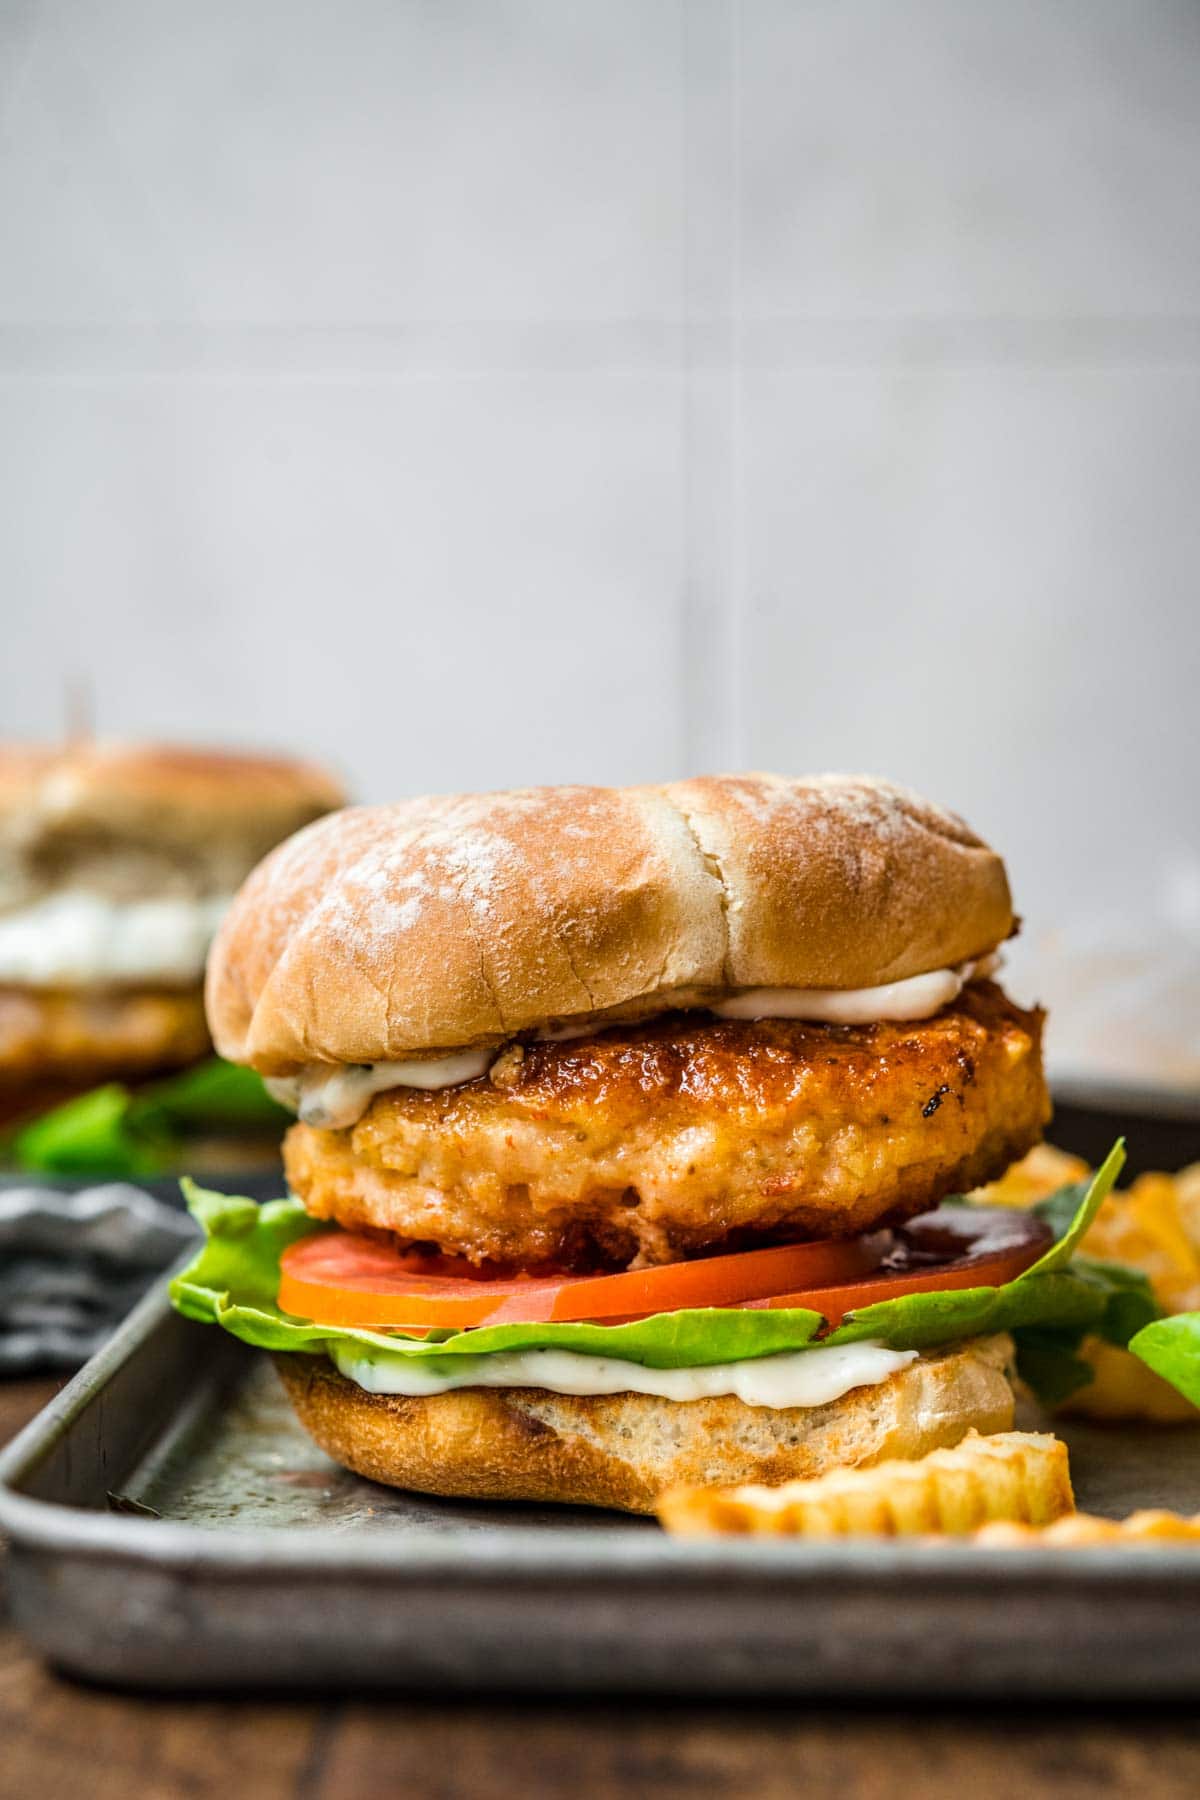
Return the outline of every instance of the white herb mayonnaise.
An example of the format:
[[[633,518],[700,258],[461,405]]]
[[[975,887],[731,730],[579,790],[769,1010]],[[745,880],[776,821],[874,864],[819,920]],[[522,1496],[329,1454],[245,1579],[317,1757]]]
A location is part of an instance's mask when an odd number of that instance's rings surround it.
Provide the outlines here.
[[[773,1408],[810,1408],[830,1403],[855,1388],[878,1385],[917,1359],[916,1350],[894,1350],[874,1341],[815,1348],[728,1363],[659,1370],[624,1360],[550,1348],[441,1358],[435,1370],[422,1358],[337,1340],[329,1349],[339,1373],[369,1393],[421,1397],[469,1387],[531,1387],[566,1395],[603,1395],[630,1392],[682,1402],[732,1394],[750,1406]]]
[[[995,960],[988,958],[874,987],[855,989],[750,988],[704,1009],[725,1020],[793,1019],[812,1022],[853,1025],[884,1021],[912,1021],[930,1017],[955,998],[973,975],[990,972]],[[315,1063],[295,1077],[269,1079],[266,1084],[273,1096],[308,1124],[331,1129],[347,1128],[362,1117],[375,1094],[394,1088],[442,1089],[459,1085],[483,1075],[502,1051],[494,1049],[465,1049],[434,1059],[335,1066]],[[565,1041],[605,1029],[601,1024],[568,1020],[536,1034],[541,1041]]]
[[[129,982],[191,985],[201,979],[211,939],[231,902],[230,895],[200,899],[178,897],[120,901],[84,891],[63,891],[0,916],[0,981],[35,987],[63,986],[79,988]]]

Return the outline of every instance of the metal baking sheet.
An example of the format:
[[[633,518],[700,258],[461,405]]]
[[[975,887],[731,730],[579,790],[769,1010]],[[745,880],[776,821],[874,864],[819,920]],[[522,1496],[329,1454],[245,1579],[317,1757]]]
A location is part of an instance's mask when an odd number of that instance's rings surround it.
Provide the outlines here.
[[[987,1553],[961,1544],[853,1542],[670,1541],[651,1522],[592,1512],[445,1502],[394,1492],[338,1471],[295,1425],[267,1359],[212,1330],[176,1317],[157,1292],[0,1459],[0,1529],[11,1538],[10,1596],[18,1625],[54,1665],[92,1680],[151,1689],[369,1688],[890,1696],[1200,1696],[1200,1553],[1181,1548]],[[1200,1510],[1200,1428],[1114,1432],[1067,1426],[1080,1505],[1116,1515],[1139,1503]]]
[[[1122,1180],[1126,1183],[1146,1170],[1175,1170],[1200,1158],[1200,1092],[1116,1083],[1095,1078],[1063,1076],[1053,1082],[1054,1114],[1046,1135],[1054,1145],[1082,1156],[1094,1165],[1101,1161],[1117,1135],[1125,1136],[1128,1157]]]

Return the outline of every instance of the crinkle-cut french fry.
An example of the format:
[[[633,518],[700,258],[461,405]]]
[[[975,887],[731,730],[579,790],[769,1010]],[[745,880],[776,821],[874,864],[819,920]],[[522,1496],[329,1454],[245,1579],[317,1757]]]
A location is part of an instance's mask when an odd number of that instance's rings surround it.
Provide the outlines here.
[[[1091,1172],[1087,1163],[1078,1157],[1045,1143],[1036,1146],[995,1181],[975,1190],[971,1196],[973,1201],[1012,1207],[1028,1207],[1056,1192],[1060,1188],[1088,1177]]]
[[[1072,1513],[1043,1526],[1005,1522],[989,1522],[972,1534],[972,1542],[988,1547],[1009,1548],[1073,1548],[1094,1545],[1181,1542],[1200,1544],[1200,1515],[1185,1517],[1166,1510],[1140,1510],[1119,1521],[1086,1514]]]
[[[1081,1244],[1082,1254],[1124,1263],[1146,1272],[1161,1304],[1170,1312],[1193,1310],[1200,1305],[1200,1217],[1196,1205],[1196,1175],[1193,1167],[1176,1176],[1149,1172],[1138,1177],[1126,1191],[1109,1195]]]
[[[1196,1408],[1180,1392],[1133,1355],[1096,1337],[1085,1338],[1077,1354],[1093,1367],[1093,1381],[1075,1392],[1055,1410],[1108,1423],[1144,1420],[1156,1424],[1178,1424],[1197,1420]]]
[[[1138,1268],[1149,1278],[1157,1300],[1168,1314],[1200,1309],[1200,1162],[1171,1175],[1149,1171],[1107,1198],[1080,1246],[1081,1254]],[[1079,1355],[1093,1366],[1093,1379],[1053,1410],[1107,1422],[1143,1420],[1160,1425],[1195,1421],[1198,1410],[1169,1384],[1131,1354],[1092,1336],[1082,1344]],[[1049,1145],[1040,1145],[988,1187],[977,1190],[974,1199],[1012,1206],[1027,1206],[1087,1172],[1086,1165]]]
[[[938,1532],[958,1534],[970,1532],[990,1519],[1042,1524],[1074,1508],[1066,1445],[1051,1435],[1013,1432],[984,1437],[972,1430],[956,1448],[935,1450],[917,1461],[892,1461],[865,1468],[843,1470],[777,1487],[745,1486],[725,1490],[673,1489],[659,1499],[659,1518],[669,1531],[687,1535],[725,1534],[790,1535],[817,1539],[854,1535],[911,1536]]]
[[[1185,1229],[1193,1243],[1200,1246],[1200,1162],[1195,1162],[1180,1170],[1175,1178],[1178,1207]]]

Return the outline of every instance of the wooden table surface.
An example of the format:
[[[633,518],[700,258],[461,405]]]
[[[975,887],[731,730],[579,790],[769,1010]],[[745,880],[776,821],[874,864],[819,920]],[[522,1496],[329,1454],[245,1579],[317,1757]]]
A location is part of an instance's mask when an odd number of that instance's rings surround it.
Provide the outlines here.
[[[0,1550],[0,1800],[209,1800],[333,1800],[478,1796],[506,1800],[724,1796],[762,1800],[827,1791],[873,1800],[998,1800],[1012,1796],[1200,1796],[1200,1722],[1186,1710],[950,1711],[935,1701],[922,1711],[787,1704],[720,1706],[674,1703],[392,1699],[311,1701],[142,1699],[82,1688],[56,1677],[33,1660],[7,1621]],[[56,1391],[52,1381],[0,1382],[0,1443]]]

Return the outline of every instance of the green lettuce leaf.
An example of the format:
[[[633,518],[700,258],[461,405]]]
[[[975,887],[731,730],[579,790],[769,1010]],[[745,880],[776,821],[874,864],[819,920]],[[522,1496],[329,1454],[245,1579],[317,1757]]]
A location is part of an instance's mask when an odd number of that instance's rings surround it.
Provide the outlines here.
[[[1144,1326],[1159,1317],[1161,1311],[1147,1276],[1140,1270],[1075,1254],[1070,1261],[1071,1274],[1092,1286],[1102,1304],[1099,1314],[1089,1325],[1030,1325],[1014,1330],[1017,1372],[1044,1406],[1055,1407],[1095,1379],[1091,1363],[1079,1353],[1085,1335],[1096,1335],[1121,1348]],[[1098,1190],[1088,1180],[1068,1184],[1031,1209],[1055,1231],[1056,1243],[1051,1255],[1062,1258],[1065,1246],[1076,1248],[1114,1183],[1125,1158],[1122,1139],[1098,1172],[1105,1180]]]
[[[78,1096],[50,1110],[15,1132],[8,1145],[8,1157],[17,1168],[36,1173],[71,1175],[101,1175],[138,1178],[159,1173],[171,1146],[161,1130],[140,1124],[133,1118],[130,1090],[118,1083],[110,1083]]]
[[[550,1346],[615,1357],[664,1368],[734,1360],[804,1347],[821,1328],[821,1314],[801,1309],[753,1313],[716,1309],[698,1309],[655,1315],[650,1319],[612,1326],[572,1323],[516,1324],[437,1333],[418,1339],[358,1328],[333,1328],[295,1319],[276,1306],[280,1257],[291,1242],[329,1228],[309,1217],[298,1200],[287,1199],[261,1204],[204,1190],[186,1179],[182,1185],[191,1212],[205,1231],[205,1242],[193,1260],[170,1284],[171,1302],[187,1317],[218,1324],[247,1343],[266,1349],[326,1353],[329,1345],[341,1340],[423,1359]]]
[[[296,1199],[257,1204],[183,1183],[189,1207],[206,1232],[206,1243],[170,1286],[173,1304],[189,1317],[218,1324],[246,1342],[266,1349],[321,1354],[337,1343],[352,1343],[432,1363],[462,1355],[552,1347],[634,1361],[653,1368],[683,1367],[750,1359],[811,1346],[824,1326],[820,1313],[805,1309],[688,1309],[612,1326],[583,1323],[515,1324],[433,1334],[421,1339],[355,1328],[334,1328],[292,1318],[276,1306],[279,1258],[291,1242],[328,1227],[311,1219]],[[820,1340],[823,1345],[877,1338],[895,1348],[926,1348],[961,1337],[995,1331],[1059,1333],[1067,1353],[1087,1331],[1102,1329],[1116,1301],[1134,1291],[1126,1282],[1108,1283],[1091,1267],[1064,1266],[1115,1178],[1121,1159],[1115,1152],[1089,1185],[1057,1244],[1030,1271],[1005,1286],[903,1296],[864,1308]],[[1154,1314],[1137,1314],[1139,1325]]]
[[[1095,1378],[1091,1364],[1078,1353],[1084,1336],[1095,1335],[1123,1348],[1134,1334],[1161,1314],[1148,1277],[1143,1272],[1122,1265],[1076,1256],[1069,1267],[1072,1277],[1091,1286],[1101,1311],[1083,1328],[1076,1325],[1037,1325],[1020,1327],[1013,1332],[1018,1373],[1045,1406],[1056,1406]]]
[[[170,1077],[135,1090],[113,1082],[65,1102],[15,1131],[7,1142],[8,1159],[19,1169],[48,1174],[83,1174],[133,1178],[152,1176],[179,1164],[187,1139],[195,1134],[284,1129],[290,1116],[269,1097],[258,1074],[214,1057]]]
[[[925,1348],[955,1339],[1044,1324],[1076,1329],[1080,1335],[1095,1328],[1105,1312],[1106,1299],[1093,1285],[1067,1269],[1037,1274],[1032,1270],[1003,1286],[906,1295],[860,1309],[821,1341],[825,1343],[845,1343],[880,1338],[895,1348]]]
[[[1195,1406],[1200,1407],[1200,1312],[1188,1312],[1158,1319],[1142,1328],[1128,1343],[1129,1350],[1175,1388]]]
[[[1071,1258],[1115,1184],[1126,1159],[1124,1138],[1117,1140],[1109,1154],[1087,1183],[1074,1184],[1067,1192],[1079,1196],[1075,1212],[1062,1230],[1055,1218],[1054,1196],[1045,1215],[1057,1235],[1055,1243],[1026,1274],[1025,1279],[1044,1273],[1063,1268]]]
[[[285,1129],[292,1121],[292,1115],[269,1096],[261,1077],[252,1070],[212,1056],[141,1091],[137,1103],[146,1113],[152,1109],[175,1131],[211,1131],[222,1129]]]
[[[1076,1256],[1071,1263],[1071,1272],[1093,1284],[1105,1297],[1104,1310],[1094,1329],[1096,1334],[1117,1347],[1126,1347],[1131,1338],[1146,1325],[1161,1316],[1161,1310],[1149,1278],[1144,1271],[1108,1261]]]
[[[1036,1202],[1028,1209],[1037,1217],[1041,1219],[1051,1227],[1056,1240],[1061,1240],[1070,1228],[1090,1186],[1091,1177],[1067,1184],[1042,1200]]]
[[[1084,1334],[1078,1327],[1027,1326],[1014,1333],[1017,1372],[1044,1407],[1057,1407],[1079,1389],[1094,1381],[1094,1372],[1090,1363],[1078,1353]]]

